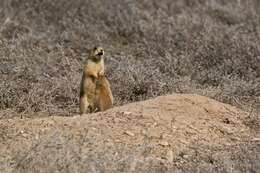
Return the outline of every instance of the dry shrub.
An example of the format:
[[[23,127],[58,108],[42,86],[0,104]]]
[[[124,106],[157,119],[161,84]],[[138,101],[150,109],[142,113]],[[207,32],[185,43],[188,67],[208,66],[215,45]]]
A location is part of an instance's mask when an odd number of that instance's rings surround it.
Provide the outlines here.
[[[1,61],[0,76],[0,110],[11,110],[20,114],[31,114],[37,112],[47,112],[51,114],[58,114],[67,115],[72,112],[78,112],[79,82],[81,77],[82,63],[86,56],[87,50],[94,45],[100,44],[105,48],[107,73],[110,81],[117,105],[128,103],[174,92],[193,92],[203,94],[225,102],[242,107],[248,99],[251,105],[260,95],[259,85],[260,69],[260,25],[259,2],[255,0],[240,1],[236,0],[226,1],[215,0],[211,1],[168,0],[158,1],[126,1],[111,0],[107,1],[77,0],[73,1],[59,0],[32,1],[28,0],[19,1],[13,0],[5,0],[0,2],[0,23],[0,57]],[[1,117],[10,116],[5,114]]]

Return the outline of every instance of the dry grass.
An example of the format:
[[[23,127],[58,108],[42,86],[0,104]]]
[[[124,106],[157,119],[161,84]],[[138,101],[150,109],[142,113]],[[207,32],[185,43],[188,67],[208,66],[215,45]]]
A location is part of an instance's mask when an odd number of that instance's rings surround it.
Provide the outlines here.
[[[20,113],[48,112],[52,114],[74,112],[78,112],[79,81],[81,77],[82,62],[86,57],[86,49],[98,44],[106,48],[107,72],[111,81],[117,105],[153,97],[173,92],[193,92],[203,94],[224,102],[239,106],[243,105],[243,101],[251,100],[258,101],[252,106],[259,107],[260,86],[260,17],[259,2],[255,0],[240,1],[234,0],[226,2],[222,1],[200,1],[196,2],[179,0],[174,2],[167,0],[161,2],[153,1],[89,1],[82,0],[70,1],[60,0],[32,1],[28,0],[20,1],[1,1],[0,20],[0,56],[1,60],[0,109]]]

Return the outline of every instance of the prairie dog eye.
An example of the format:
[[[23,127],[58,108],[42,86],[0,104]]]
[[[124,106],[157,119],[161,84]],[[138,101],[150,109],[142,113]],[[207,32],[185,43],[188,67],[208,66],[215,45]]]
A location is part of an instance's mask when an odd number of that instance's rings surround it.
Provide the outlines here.
[[[97,50],[97,47],[94,47],[94,50]]]

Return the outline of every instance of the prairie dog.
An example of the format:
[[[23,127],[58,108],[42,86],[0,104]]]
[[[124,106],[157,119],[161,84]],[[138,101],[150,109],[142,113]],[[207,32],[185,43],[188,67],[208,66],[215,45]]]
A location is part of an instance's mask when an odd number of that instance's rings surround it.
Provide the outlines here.
[[[96,47],[91,50],[88,58],[84,66],[83,74],[81,82],[80,91],[80,114],[93,112],[97,110],[99,111],[103,111],[108,109],[112,107],[113,103],[113,96],[111,91],[109,82],[106,77],[105,74],[104,60],[103,55],[104,57],[104,52],[103,48],[99,47]]]
[[[99,47],[94,47],[90,52],[87,60],[84,65],[83,70],[83,74],[80,86],[80,114],[88,113],[93,112],[95,108],[94,105],[95,100],[96,96],[96,82],[99,76],[103,76],[104,74],[104,62],[103,55],[104,57],[104,52],[103,48]]]
[[[90,52],[89,56],[86,62],[85,61],[84,70],[84,74],[97,78],[98,78],[98,75],[104,75],[104,71],[105,69],[104,64],[104,60],[103,55],[104,57],[104,52],[103,48],[99,47],[94,47]]]
[[[113,103],[113,96],[111,91],[109,82],[105,76],[104,75],[100,75],[97,81],[96,90],[95,106],[96,106],[99,111],[104,111],[112,107]]]

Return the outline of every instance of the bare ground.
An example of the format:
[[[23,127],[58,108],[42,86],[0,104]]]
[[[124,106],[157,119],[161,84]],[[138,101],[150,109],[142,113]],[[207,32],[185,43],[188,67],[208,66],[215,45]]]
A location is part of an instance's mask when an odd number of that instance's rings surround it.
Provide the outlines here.
[[[17,118],[0,120],[0,172],[124,172],[246,172],[260,172],[260,136],[255,129],[259,129],[259,119],[254,120],[257,127],[251,128],[247,121],[249,114],[232,106],[202,96],[191,94],[174,94],[167,96],[162,96],[150,100],[133,103],[123,106],[114,108],[102,113],[88,114],[81,116],[77,115],[70,117],[55,116],[31,119],[21,119]]]

